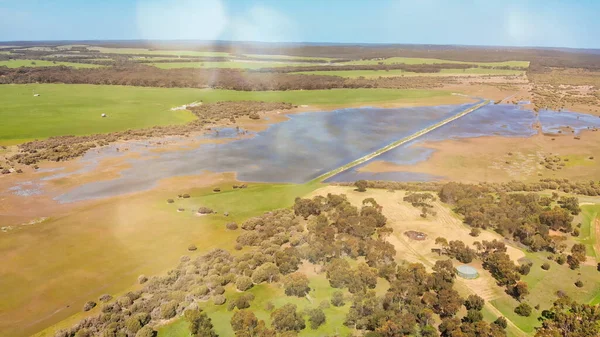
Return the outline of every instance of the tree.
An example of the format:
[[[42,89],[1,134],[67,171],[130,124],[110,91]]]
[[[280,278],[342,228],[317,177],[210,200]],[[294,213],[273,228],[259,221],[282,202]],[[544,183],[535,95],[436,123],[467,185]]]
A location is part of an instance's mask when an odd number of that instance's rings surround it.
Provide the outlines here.
[[[561,298],[556,301],[551,309],[542,311],[542,326],[537,330],[536,337],[549,337],[558,336],[579,337],[596,336],[600,335],[600,308],[598,305],[581,304],[573,301],[568,298]]]
[[[246,310],[240,310],[235,312],[230,321],[232,328],[237,335],[246,336],[244,335],[254,336],[255,331],[258,325],[258,319],[252,311]]]
[[[357,191],[360,192],[365,192],[368,185],[367,181],[363,180],[359,180],[355,182],[355,186],[357,187]]]
[[[532,311],[532,310],[531,306],[525,303],[522,303],[518,305],[514,310],[515,313],[521,316],[528,317],[531,315]]]
[[[305,324],[304,320],[301,315],[297,312],[297,306],[294,304],[288,303],[275,310],[271,314],[272,324],[275,329],[280,332],[285,331],[299,331],[305,328]]]
[[[439,315],[443,317],[449,317],[455,315],[463,304],[463,300],[458,293],[458,292],[453,289],[443,289],[438,292],[437,297],[437,302],[434,308]]]
[[[241,291],[245,291],[251,288],[252,288],[253,284],[252,280],[250,277],[244,276],[239,276],[236,280],[236,288]]]
[[[310,290],[308,277],[302,273],[297,272],[288,275],[283,278],[283,283],[286,295],[291,296],[304,297]]]
[[[255,269],[255,270],[252,274],[252,281],[257,284],[267,281],[269,283],[273,282],[279,274],[279,270],[275,264],[271,262],[268,262]]]
[[[176,315],[176,310],[178,306],[178,302],[176,301],[171,301],[161,305],[160,310],[161,308],[161,312],[162,318],[166,319],[170,319]]]
[[[466,299],[464,304],[467,310],[475,310],[479,311],[483,309],[485,303],[484,299],[477,295],[473,294],[471,294]]]
[[[332,293],[331,304],[336,307],[339,307],[344,305],[344,296],[342,292],[340,291],[336,291]]]
[[[493,323],[502,328],[502,329],[506,329],[508,325],[508,322],[506,318],[502,316],[501,316],[497,318]]]
[[[156,332],[150,327],[148,326],[144,326],[136,333],[135,337],[154,337],[156,336]]]
[[[522,300],[525,296],[529,294],[528,286],[527,283],[523,282],[524,281],[519,281],[511,287],[512,289],[511,293],[514,298],[518,300]]]
[[[320,326],[325,323],[326,319],[326,317],[322,309],[318,308],[314,309],[312,309],[308,311],[309,321],[312,329],[316,329]]]
[[[210,318],[207,315],[207,314],[200,309],[193,310],[186,310],[184,314],[185,319],[189,322],[189,328],[190,332],[193,337],[216,337],[218,336],[215,332]]]
[[[481,321],[483,319],[483,315],[480,311],[472,309],[467,311],[467,315],[463,318],[463,322],[474,323]]]

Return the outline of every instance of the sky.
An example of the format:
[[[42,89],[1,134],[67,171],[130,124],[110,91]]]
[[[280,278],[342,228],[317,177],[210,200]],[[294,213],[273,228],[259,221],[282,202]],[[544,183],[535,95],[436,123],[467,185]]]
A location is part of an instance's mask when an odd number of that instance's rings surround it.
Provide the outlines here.
[[[600,0],[350,0],[77,0],[0,0],[0,41],[37,40],[127,40],[131,39],[190,40],[221,40],[281,42],[395,43],[565,47],[578,48],[600,48]]]

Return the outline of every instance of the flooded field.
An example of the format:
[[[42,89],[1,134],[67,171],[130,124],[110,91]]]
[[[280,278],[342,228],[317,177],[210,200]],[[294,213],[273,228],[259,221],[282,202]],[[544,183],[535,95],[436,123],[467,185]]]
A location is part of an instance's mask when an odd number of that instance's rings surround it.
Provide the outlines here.
[[[91,151],[78,161],[83,165],[79,170],[67,173],[58,168],[38,181],[20,183],[7,192],[21,195],[33,195],[42,193],[44,182],[93,171],[103,159],[124,156],[127,167],[111,179],[84,183],[55,198],[62,203],[109,197],[151,189],[163,178],[200,174],[207,171],[216,172],[235,172],[240,181],[281,182],[302,183],[363,156],[392,142],[406,137],[458,113],[475,104],[471,104],[389,109],[367,108],[342,109],[330,112],[312,112],[290,115],[290,120],[272,125],[266,130],[239,138],[239,130],[225,128],[197,138],[197,142],[209,138],[222,141],[215,143],[163,149],[156,151],[156,147],[146,142],[127,143],[127,151],[123,151],[124,144],[117,144]],[[419,146],[422,142],[486,136],[527,137],[536,134],[540,126],[543,133],[568,133],[577,134],[584,129],[600,127],[600,117],[568,112],[540,111],[537,115],[516,105],[501,105],[488,105],[406,144],[398,147],[356,167],[329,178],[328,181],[353,181],[359,179],[373,179],[407,181],[422,181],[442,179],[444,177],[418,172],[360,172],[360,168],[374,161],[385,161],[401,165],[413,165],[428,159],[434,150]]]
[[[572,112],[559,112],[547,110],[541,110],[537,115],[532,111],[523,109],[517,105],[498,104],[485,106],[453,122],[443,126],[413,141],[396,148],[362,164],[328,179],[329,182],[344,182],[362,179],[375,180],[414,181],[428,181],[443,178],[423,173],[407,172],[360,172],[360,168],[376,161],[385,161],[400,165],[412,165],[428,159],[435,150],[419,146],[423,142],[442,141],[451,139],[470,138],[489,136],[516,137],[529,137],[538,133],[537,125],[541,128],[541,132],[549,134],[567,133],[576,135],[585,130],[596,128],[600,128],[600,117]]]

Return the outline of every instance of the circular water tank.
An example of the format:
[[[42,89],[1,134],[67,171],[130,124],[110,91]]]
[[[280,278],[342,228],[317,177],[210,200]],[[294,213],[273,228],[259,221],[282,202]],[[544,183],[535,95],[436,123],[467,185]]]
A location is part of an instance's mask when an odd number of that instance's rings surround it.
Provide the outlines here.
[[[476,269],[470,266],[466,265],[462,265],[455,268],[459,276],[466,279],[474,279],[478,277],[478,273]]]

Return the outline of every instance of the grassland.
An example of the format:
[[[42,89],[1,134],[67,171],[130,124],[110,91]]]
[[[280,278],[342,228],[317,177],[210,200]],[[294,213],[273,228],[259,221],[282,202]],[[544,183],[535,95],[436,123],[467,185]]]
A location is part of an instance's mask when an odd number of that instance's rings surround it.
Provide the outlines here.
[[[301,66],[304,64],[281,62],[273,62],[251,61],[228,61],[224,62],[184,62],[152,63],[151,65],[161,69],[191,68],[221,68],[244,69],[255,69],[279,67],[294,66]]]
[[[249,309],[253,311],[259,319],[265,320],[267,324],[271,324],[270,313],[266,308],[267,303],[272,303],[276,309],[287,303],[292,303],[297,305],[299,311],[306,309],[315,308],[323,301],[329,302],[332,294],[336,289],[331,288],[324,274],[313,274],[310,278],[310,284],[311,292],[309,293],[312,303],[306,298],[301,298],[286,296],[281,286],[272,284],[262,284],[254,286],[249,292],[255,294],[255,300],[253,300]],[[352,330],[342,324],[350,307],[350,301],[346,301],[345,305],[341,307],[330,306],[324,310],[328,321],[314,331],[306,321],[307,328],[298,333],[300,337],[336,335],[344,336],[349,334]],[[226,310],[226,305],[218,306],[208,302],[202,307],[210,316],[218,336],[234,336],[230,324],[230,320],[234,313]],[[187,322],[181,319],[171,324],[161,327],[158,331],[158,337],[190,337]],[[375,291],[380,295],[388,289],[389,283],[383,279],[378,279],[378,284]],[[240,295],[231,285],[226,288],[225,296],[228,300],[236,298]],[[350,293],[346,290],[345,295],[349,297]]]
[[[295,60],[311,60],[315,61],[329,62],[335,60],[335,58],[319,57],[311,57],[299,56],[281,55],[259,54],[246,54],[245,56],[253,58],[264,59],[274,59],[272,58],[281,59],[288,59],[292,61]]]
[[[199,253],[215,248],[222,248],[232,251],[238,232],[225,230],[225,224],[232,221],[240,222],[250,217],[262,214],[266,211],[291,206],[296,196],[302,196],[317,188],[316,184],[295,185],[287,184],[252,184],[246,189],[231,189],[233,181],[216,179],[207,187],[182,189],[176,191],[142,194],[135,197],[114,199],[94,204],[66,215],[48,220],[38,227],[32,227],[0,236],[0,253],[4,258],[0,271],[0,286],[11,291],[0,293],[0,311],[4,313],[0,320],[0,330],[11,336],[20,336],[33,333],[78,313],[85,301],[95,299],[103,293],[118,293],[134,285],[138,274],[152,275],[162,273],[175,264],[181,255],[190,254],[187,250],[188,244],[196,244]],[[197,217],[190,209],[207,205],[220,213],[215,215]],[[192,197],[188,199],[176,199],[176,193],[189,193]],[[212,193],[213,184],[223,189],[222,193]],[[53,336],[52,329],[48,329],[38,336]],[[166,198],[175,198],[177,202],[167,205]],[[190,179],[181,181],[183,186],[190,185]],[[72,324],[74,320],[66,320],[62,326]],[[177,208],[185,208],[185,212],[177,212]],[[226,211],[230,213],[229,218],[222,215]],[[44,258],[40,258],[40,252],[44,252]]]
[[[341,89],[329,90],[242,92],[227,90],[172,88],[157,88],[81,85],[45,84],[33,85],[0,85],[0,99],[3,103],[0,107],[0,145],[13,144],[37,138],[40,139],[52,136],[73,134],[78,135],[108,132],[161,125],[184,123],[194,119],[193,115],[186,111],[170,111],[170,108],[195,101],[211,102],[233,100],[257,100],[275,102],[288,102],[300,105],[308,104],[321,106],[351,104],[370,104],[378,102],[417,102],[432,99],[452,99],[451,93],[447,91],[431,90],[359,89]],[[40,97],[33,97],[32,92],[39,93]],[[102,113],[107,113],[107,118],[100,118]]]
[[[597,244],[597,240],[596,235],[598,229],[596,228],[597,224],[594,222],[598,221],[600,213],[600,204],[594,205],[585,205],[581,207],[582,211],[581,216],[582,218],[579,238],[580,242],[586,245],[586,249],[587,255],[598,260],[598,255],[600,252],[596,251]]]
[[[8,61],[0,61],[0,67],[5,66],[9,68],[32,67],[41,67],[60,66],[64,66],[76,68],[95,68],[102,67],[102,65],[68,62],[37,60],[10,60]]]
[[[200,57],[204,56],[209,57],[220,57],[229,56],[229,53],[223,52],[199,51],[177,50],[153,50],[138,48],[111,48],[92,46],[87,47],[92,50],[97,50],[102,53],[123,54],[153,55],[163,55],[186,56],[196,56]]]
[[[355,78],[361,77],[370,78],[388,77],[409,76],[473,76],[494,75],[498,76],[523,75],[525,71],[515,70],[494,69],[476,68],[469,68],[465,69],[443,69],[437,73],[422,73],[410,72],[398,69],[386,71],[384,70],[351,70],[329,71],[298,72],[295,74],[320,75],[338,76],[342,77]]]
[[[360,64],[370,65],[382,63],[385,64],[401,63],[408,64],[440,64],[444,63],[465,64],[476,64],[480,66],[484,66],[501,67],[505,66],[514,67],[521,67],[525,68],[529,67],[529,61],[516,61],[494,62],[468,62],[447,60],[430,58],[420,58],[398,57],[394,57],[381,60],[360,60],[348,62],[343,64],[351,64],[362,65]]]

